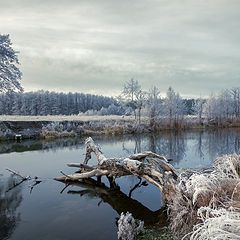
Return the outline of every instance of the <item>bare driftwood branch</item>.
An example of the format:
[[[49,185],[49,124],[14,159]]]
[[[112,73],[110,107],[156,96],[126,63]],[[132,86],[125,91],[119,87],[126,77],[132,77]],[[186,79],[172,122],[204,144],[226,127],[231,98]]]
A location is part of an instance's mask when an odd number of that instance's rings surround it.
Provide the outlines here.
[[[7,192],[8,192],[15,188],[16,187],[22,184],[24,181],[29,180],[32,178],[29,176],[25,177],[15,171],[12,170],[7,168],[6,170],[10,172],[15,176],[19,177],[21,180],[21,181],[17,183],[13,183],[15,184],[6,191]]]
[[[169,190],[170,187],[173,191],[175,188],[175,183],[177,179],[178,175],[176,171],[166,158],[152,152],[146,152],[135,154],[125,158],[106,158],[98,146],[96,146],[94,142],[90,136],[86,141],[86,154],[84,162],[79,164],[68,164],[69,167],[75,167],[79,168],[78,174],[72,174],[68,175],[61,173],[65,176],[55,178],[55,180],[62,181],[76,181],[81,179],[85,179],[95,177],[99,178],[104,175],[108,177],[113,184],[114,179],[123,176],[132,174],[145,179],[156,186],[164,193],[164,189]],[[89,166],[88,162],[91,158],[91,153],[94,153],[97,157],[98,161],[98,165],[93,166]]]
[[[24,181],[30,179],[30,177],[29,176],[25,177],[16,172],[12,170],[7,168],[6,170],[10,172],[14,175],[19,177]]]

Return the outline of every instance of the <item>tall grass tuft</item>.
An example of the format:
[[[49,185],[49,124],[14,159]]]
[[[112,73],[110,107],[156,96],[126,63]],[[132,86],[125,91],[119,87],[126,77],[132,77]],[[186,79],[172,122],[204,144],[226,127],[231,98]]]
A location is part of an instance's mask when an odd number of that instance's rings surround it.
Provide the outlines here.
[[[40,134],[40,138],[43,139],[55,139],[60,138],[73,137],[77,136],[75,135],[77,134],[72,131],[70,132],[64,131],[56,131],[52,130],[50,131],[46,130],[44,131]]]
[[[171,227],[174,232],[182,236],[192,231],[193,230],[192,234],[186,235],[184,239],[240,239],[240,227],[236,230],[239,238],[231,238],[231,223],[229,226],[229,233],[226,232],[226,238],[215,238],[205,235],[205,238],[201,238],[198,233],[201,231],[215,231],[220,233],[221,231],[215,230],[218,228],[225,232],[224,224],[217,225],[211,229],[207,227],[210,222],[220,222],[225,219],[227,225],[228,219],[232,221],[233,226],[240,223],[240,160],[238,154],[228,155],[218,158],[213,165],[211,170],[198,173],[194,173],[189,177],[180,174],[179,182],[175,190],[175,196],[169,204],[169,208],[171,219]],[[220,219],[213,219],[217,217]]]

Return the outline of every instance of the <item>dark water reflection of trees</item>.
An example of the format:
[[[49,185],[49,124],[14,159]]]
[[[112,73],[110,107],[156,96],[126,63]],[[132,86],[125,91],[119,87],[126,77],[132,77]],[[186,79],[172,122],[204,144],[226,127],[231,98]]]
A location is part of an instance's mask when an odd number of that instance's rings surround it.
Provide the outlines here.
[[[20,213],[17,212],[17,209],[22,201],[21,186],[14,187],[17,181],[14,177],[10,176],[6,181],[2,181],[0,177],[0,238],[1,240],[8,239],[14,231],[16,227],[20,221]]]
[[[212,161],[218,156],[235,152],[239,154],[240,142],[240,129],[222,129],[220,130],[211,130],[205,131],[201,130],[177,132],[171,131],[165,131],[155,134],[127,135],[121,136],[97,136],[93,137],[97,143],[101,146],[104,152],[108,144],[110,146],[116,143],[113,154],[117,151],[121,152],[123,157],[134,153],[146,151],[152,151],[169,158],[173,159],[173,163],[178,163],[184,160],[189,154],[193,157],[201,159],[208,158]],[[116,211],[120,214],[123,211],[132,211],[135,217],[140,218],[143,213],[145,222],[151,224],[155,221],[163,225],[166,220],[166,214],[161,209],[153,211],[146,207],[140,202],[131,198],[131,191],[127,195],[124,190],[116,189],[113,191],[104,185],[96,186],[96,184],[79,183],[80,190],[69,190],[67,194],[80,194],[80,196],[86,196],[93,198],[97,197],[102,201],[108,203]],[[9,239],[20,221],[20,215],[17,210],[22,200],[22,185],[12,188],[19,181],[13,177],[5,178],[0,175],[0,240]],[[76,138],[72,139],[61,139],[54,141],[29,140],[18,143],[13,141],[0,143],[0,153],[19,152],[39,150],[44,151],[54,151],[61,148],[74,149],[83,149],[85,138]]]
[[[207,155],[212,160],[221,155],[235,152],[239,154],[240,142],[240,129],[228,129],[210,130],[206,131],[202,130],[188,131],[163,131],[156,134],[125,135],[121,136],[97,136],[93,137],[97,142],[100,145],[111,143],[121,143],[122,147],[121,151],[127,155],[134,153],[145,151],[152,151],[172,159],[176,162],[183,160],[189,150],[194,150],[196,156],[201,159]],[[30,140],[25,140],[19,143],[13,141],[7,142],[0,142],[0,153],[21,152],[27,151],[42,150],[46,151],[51,150],[55,150],[66,147],[74,149],[83,148],[84,144],[85,138],[73,138],[71,139],[60,139],[52,141]],[[188,145],[191,141],[193,145]]]
[[[127,140],[131,139],[134,146],[127,148],[123,140],[123,150],[127,153],[147,151],[152,151],[171,159],[176,163],[178,163],[184,159],[189,151],[193,151],[196,158],[203,159],[207,156],[212,162],[219,156],[226,154],[238,153],[239,155],[240,149],[240,129],[222,129],[218,130],[211,130],[205,131],[203,130],[170,132],[166,131],[156,134],[142,135],[134,136]]]

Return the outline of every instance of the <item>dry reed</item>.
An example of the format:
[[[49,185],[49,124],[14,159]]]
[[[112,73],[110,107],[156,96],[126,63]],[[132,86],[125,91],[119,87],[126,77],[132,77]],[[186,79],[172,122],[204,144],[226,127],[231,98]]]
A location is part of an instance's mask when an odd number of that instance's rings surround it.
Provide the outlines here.
[[[240,226],[240,160],[237,154],[232,155],[228,155],[218,158],[213,165],[212,169],[204,172],[194,173],[189,177],[180,175],[178,184],[175,189],[175,195],[169,203],[169,210],[172,221],[171,225],[173,232],[178,233],[178,237],[185,235],[184,239],[200,240],[205,239],[240,239],[240,227],[235,226],[236,231],[231,229],[237,224]],[[212,237],[215,235],[210,232],[218,233],[220,237]],[[186,234],[193,230],[192,234]]]

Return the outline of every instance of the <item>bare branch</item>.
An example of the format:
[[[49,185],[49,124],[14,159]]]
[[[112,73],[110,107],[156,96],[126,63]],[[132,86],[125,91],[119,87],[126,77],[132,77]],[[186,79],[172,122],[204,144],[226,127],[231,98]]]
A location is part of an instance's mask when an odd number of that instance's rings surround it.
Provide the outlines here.
[[[83,164],[68,164],[68,166],[73,167],[78,167],[79,169],[76,174],[66,175],[65,173],[63,177],[54,178],[55,180],[62,181],[76,181],[80,179],[88,179],[94,177],[98,178],[104,175],[110,179],[111,186],[115,186],[114,182],[115,178],[131,174],[144,178],[149,182],[158,187],[162,192],[164,188],[168,188],[173,185],[174,185],[178,175],[176,171],[171,164],[169,164],[166,158],[152,152],[147,152],[135,154],[125,158],[106,158],[103,154],[101,150],[95,144],[92,138],[90,136],[86,141],[86,156]],[[91,157],[92,151],[97,157],[98,161],[98,165],[92,166],[87,165],[88,161]]]
[[[30,177],[29,176],[25,177],[16,172],[12,170],[7,168],[6,170],[10,172],[14,175],[18,176],[19,177],[24,181],[30,179]]]

